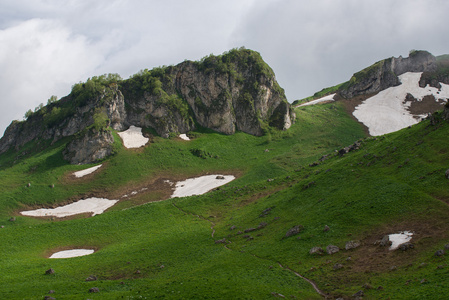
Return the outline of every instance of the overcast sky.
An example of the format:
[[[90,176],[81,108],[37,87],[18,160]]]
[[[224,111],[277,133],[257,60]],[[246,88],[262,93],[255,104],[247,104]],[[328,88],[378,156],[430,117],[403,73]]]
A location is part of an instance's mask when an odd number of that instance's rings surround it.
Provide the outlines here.
[[[243,46],[258,51],[275,72],[279,84],[283,87],[290,102],[309,96],[319,90],[348,80],[352,74],[377,61],[392,56],[408,56],[410,49],[427,50],[435,55],[449,53],[449,27],[447,21],[449,1],[444,0],[280,0],[139,0],[1,0],[0,7],[0,136],[13,119],[22,120],[25,112],[43,103],[52,95],[63,97],[69,93],[72,85],[93,76],[109,73],[119,73],[124,79],[142,69],[180,63],[186,59],[197,60],[209,54],[220,54],[230,49]]]

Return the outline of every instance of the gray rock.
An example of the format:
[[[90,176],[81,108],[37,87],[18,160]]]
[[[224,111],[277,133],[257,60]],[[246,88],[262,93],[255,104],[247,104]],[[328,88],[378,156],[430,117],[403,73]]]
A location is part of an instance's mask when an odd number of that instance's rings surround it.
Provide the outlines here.
[[[324,252],[322,248],[320,247],[313,247],[309,252],[309,254],[314,255],[322,255]]]
[[[50,275],[55,273],[55,270],[51,268],[45,271],[46,276],[47,275]]]
[[[334,254],[340,251],[339,247],[338,247],[334,245],[328,245],[326,248],[326,252],[330,255]]]
[[[327,225],[325,225],[323,231],[326,232],[330,230],[330,227]]]
[[[56,300],[56,298],[52,297],[47,295],[47,296],[44,297],[45,300]]]
[[[447,244],[443,247],[447,250],[449,250],[449,244]]]
[[[389,246],[393,243],[390,240],[388,235],[386,235],[380,240],[379,245],[383,247],[388,246]]]
[[[338,270],[343,268],[343,265],[339,263],[336,263],[333,267],[334,270]]]
[[[345,249],[348,250],[354,249],[360,246],[360,241],[347,241],[345,245]]]
[[[414,248],[414,244],[410,243],[411,242],[408,242],[404,243],[400,245],[399,245],[398,249],[403,250],[401,251],[406,251],[410,249],[413,249]]]
[[[445,255],[445,251],[443,250],[438,250],[435,252],[435,256],[441,256]]]
[[[94,287],[89,289],[89,293],[98,293],[100,291],[98,287]]]
[[[407,72],[426,72],[436,70],[436,57],[425,51],[415,51],[407,58],[394,58],[394,57],[380,61],[369,67],[353,75],[348,86],[344,89],[340,90],[340,94],[345,98],[352,98],[358,95],[366,95],[376,93],[390,87],[396,86],[401,84],[399,80],[398,76]]]
[[[285,238],[299,234],[303,229],[304,227],[301,225],[297,225],[288,230],[286,234],[285,233]]]
[[[63,152],[64,159],[68,160],[72,164],[87,164],[96,162],[112,154],[113,150],[114,137],[110,131],[106,130],[99,130],[91,129],[86,133],[73,140],[68,144]]]
[[[447,171],[446,169],[445,176],[448,180],[449,178],[449,168]]]
[[[86,281],[96,281],[97,279],[98,278],[94,275],[90,275],[90,276],[86,278]]]

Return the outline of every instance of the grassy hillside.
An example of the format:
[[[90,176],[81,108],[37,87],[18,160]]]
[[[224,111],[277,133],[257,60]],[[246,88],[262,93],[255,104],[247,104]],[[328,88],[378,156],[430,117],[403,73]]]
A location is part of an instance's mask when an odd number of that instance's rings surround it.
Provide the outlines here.
[[[77,181],[69,174],[85,167],[68,165],[62,159],[61,152],[66,141],[62,141],[41,152],[32,153],[39,145],[0,156],[0,211],[2,248],[0,284],[0,296],[9,299],[42,299],[51,289],[56,292],[50,296],[60,299],[166,298],[171,299],[263,299],[283,296],[300,299],[317,299],[322,298],[307,281],[297,276],[295,272],[315,282],[322,293],[349,298],[362,289],[366,299],[437,299],[448,293],[446,257],[433,254],[449,242],[448,180],[444,176],[447,166],[449,123],[430,126],[428,121],[383,137],[365,139],[362,127],[349,117],[339,103],[297,108],[297,123],[287,132],[274,131],[264,137],[254,137],[243,133],[227,136],[203,130],[190,134],[196,138],[190,142],[155,137],[146,149],[132,150],[124,149],[117,138],[117,152],[95,175]],[[164,191],[143,194],[118,204],[106,213],[89,218],[78,217],[60,221],[22,217],[17,213],[25,207],[51,206],[89,195],[116,197],[141,187],[152,186],[158,178],[181,179],[196,175],[219,173],[236,174],[239,179],[205,195],[174,199],[141,205],[167,196]],[[373,243],[385,235],[402,230],[412,230],[414,249],[390,251]],[[84,247],[97,249],[93,255],[67,259],[47,259],[55,250]],[[331,244],[342,248],[337,254],[310,255],[309,250],[316,246],[324,248]],[[334,151],[357,141],[361,140],[360,149],[341,156]],[[343,250],[348,240],[360,240],[361,246],[352,250]],[[287,231],[298,224],[304,227],[299,234],[285,238]],[[90,274],[98,277],[97,281],[84,281]],[[100,293],[88,293],[91,287],[99,287]],[[54,268],[55,274],[43,275],[48,268]],[[327,160],[318,161],[324,154],[330,154]],[[17,221],[7,221],[13,215]],[[335,270],[337,262],[343,267]],[[331,229],[324,231],[325,224]]]

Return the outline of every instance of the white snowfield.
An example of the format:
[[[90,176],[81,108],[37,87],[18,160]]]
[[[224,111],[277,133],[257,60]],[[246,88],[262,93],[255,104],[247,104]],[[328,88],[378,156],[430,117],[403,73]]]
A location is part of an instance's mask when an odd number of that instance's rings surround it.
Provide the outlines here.
[[[86,169],[79,171],[73,173],[74,176],[75,174],[75,177],[80,178],[85,176],[94,172],[102,166],[102,164],[101,164],[97,166],[96,166]]]
[[[51,255],[49,258],[69,258],[82,256],[89,255],[95,252],[91,249],[74,249],[72,250],[66,250],[57,252]]]
[[[412,238],[413,233],[409,231],[405,231],[395,234],[391,234],[389,235],[389,239],[392,243],[392,244],[389,249],[390,250],[394,250],[396,249],[402,244],[410,241]]]
[[[180,134],[179,137],[184,140],[189,141],[190,141],[190,138],[185,134]]]
[[[175,187],[175,191],[173,193],[171,197],[183,197],[195,195],[200,195],[205,193],[215,188],[230,182],[236,178],[232,175],[224,175],[226,176],[219,175],[208,175],[195,178],[190,178],[184,181],[177,182]],[[221,176],[225,179],[216,179],[222,177]]]
[[[424,88],[419,87],[419,82],[422,72],[408,72],[399,76],[402,85],[391,87],[380,92],[376,95],[367,99],[361,104],[355,108],[353,115],[362,123],[367,126],[371,135],[376,136],[393,132],[409,126],[418,123],[424,115],[419,116],[413,115],[407,110],[411,103],[405,102],[406,96],[409,93],[420,102],[426,95],[432,95],[437,99],[449,99],[449,85],[441,83],[441,90],[428,86]]]
[[[138,148],[143,146],[150,140],[142,135],[142,128],[133,126],[129,126],[131,127],[127,130],[122,132],[118,132],[118,134],[121,138],[123,141],[124,146],[127,148]]]
[[[298,107],[306,106],[310,105],[314,105],[323,102],[327,102],[334,101],[334,96],[337,94],[333,93],[335,94],[328,95],[321,98],[304,103],[299,105]]]
[[[21,212],[22,215],[28,216],[41,217],[52,216],[60,218],[74,215],[82,213],[92,213],[92,216],[103,213],[107,209],[113,206],[119,200],[112,200],[101,198],[97,198],[93,197],[75,202],[67,205],[55,208],[49,209],[39,209]]]

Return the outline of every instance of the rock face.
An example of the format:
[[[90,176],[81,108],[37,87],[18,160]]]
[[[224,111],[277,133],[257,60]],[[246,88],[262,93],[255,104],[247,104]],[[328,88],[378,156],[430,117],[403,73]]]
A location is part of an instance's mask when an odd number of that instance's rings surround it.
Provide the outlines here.
[[[349,82],[343,85],[339,90],[339,94],[345,98],[352,98],[359,95],[373,94],[390,87],[399,85],[400,83],[398,76],[407,72],[433,72],[437,70],[437,65],[436,58],[428,52],[424,51],[411,51],[411,52],[408,58],[402,58],[401,56],[397,58],[393,57],[388,59],[382,60],[363,70],[353,75]]]
[[[114,138],[111,132],[107,130],[90,130],[85,134],[83,134],[73,140],[67,144],[66,148],[63,153],[64,159],[68,160],[73,164],[86,164],[93,163],[106,157],[112,154]]]
[[[126,80],[121,80],[118,75],[111,74],[91,78],[85,83],[76,84],[68,96],[33,113],[23,122],[15,121],[9,126],[0,142],[0,154],[13,147],[18,149],[27,143],[38,139],[57,141],[65,137],[73,137],[63,154],[71,163],[90,163],[101,159],[112,153],[113,136],[106,131],[109,127],[120,132],[132,126],[152,128],[161,136],[166,138],[173,134],[186,133],[199,125],[224,134],[232,134],[239,131],[258,136],[263,135],[266,128],[270,126],[283,130],[288,129],[295,120],[295,115],[286,99],[283,89],[279,87],[273,71],[262,59],[259,53],[245,49],[234,49],[220,56],[209,56],[198,62],[186,61],[175,66],[144,70]]]

